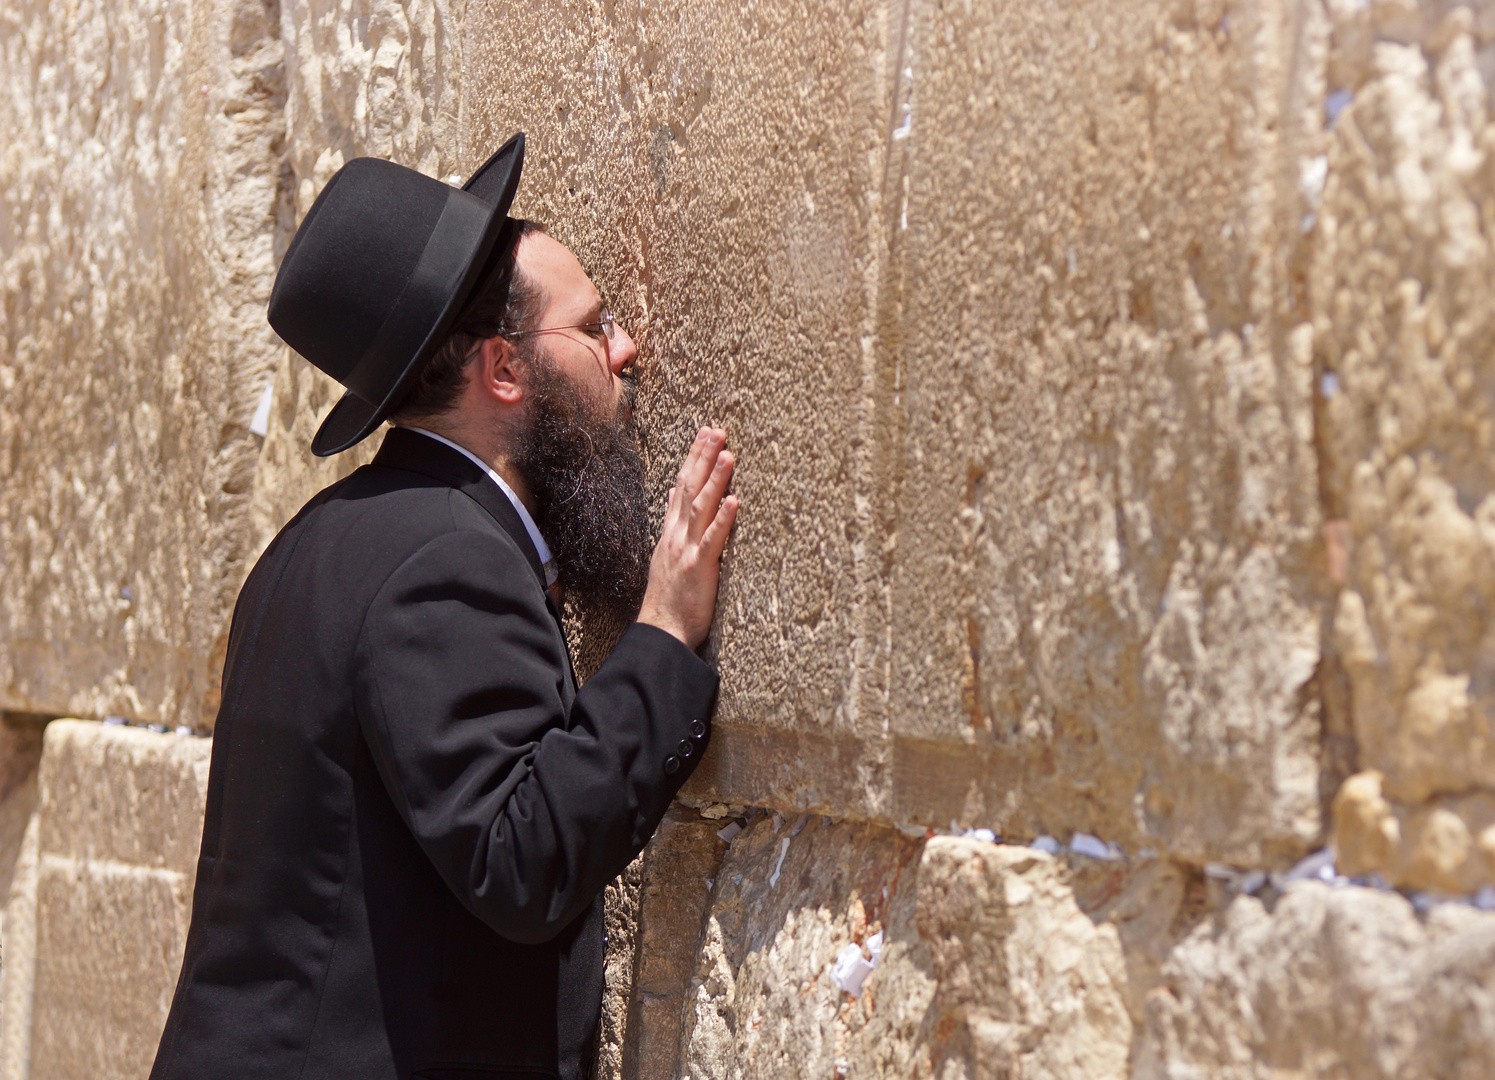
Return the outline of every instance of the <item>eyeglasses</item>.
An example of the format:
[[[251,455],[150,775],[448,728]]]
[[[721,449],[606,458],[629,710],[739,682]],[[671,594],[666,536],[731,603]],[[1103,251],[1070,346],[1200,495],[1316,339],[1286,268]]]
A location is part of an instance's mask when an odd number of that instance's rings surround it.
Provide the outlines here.
[[[503,332],[501,336],[512,339],[574,329],[585,329],[595,334],[600,332],[609,344],[615,339],[616,323],[612,314],[608,312],[603,312],[599,321],[563,326],[520,331]]]

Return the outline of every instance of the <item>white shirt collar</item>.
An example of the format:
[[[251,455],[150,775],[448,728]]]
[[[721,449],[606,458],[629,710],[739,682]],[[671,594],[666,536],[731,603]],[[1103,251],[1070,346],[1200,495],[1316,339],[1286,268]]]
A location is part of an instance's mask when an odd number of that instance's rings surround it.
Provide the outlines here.
[[[423,434],[460,452],[484,470],[510,501],[521,520],[542,564],[547,586],[554,585],[558,575],[552,554],[531,515],[517,495],[496,471],[488,464],[464,447],[442,436],[428,430],[408,425],[402,425],[408,430]]]

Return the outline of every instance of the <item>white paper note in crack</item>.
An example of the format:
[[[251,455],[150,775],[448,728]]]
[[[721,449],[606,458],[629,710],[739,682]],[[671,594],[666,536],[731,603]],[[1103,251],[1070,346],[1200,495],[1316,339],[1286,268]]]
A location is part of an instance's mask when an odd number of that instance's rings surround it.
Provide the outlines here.
[[[832,980],[839,989],[854,996],[860,996],[865,981],[875,967],[864,958],[860,946],[853,943],[843,947],[837,955],[830,973]]]
[[[262,438],[267,435],[269,419],[273,401],[273,382],[264,388],[250,422],[249,429],[251,433]]]
[[[786,837],[781,840],[778,858],[774,869],[769,879],[770,888],[775,887],[779,879],[782,866],[786,855],[790,845],[790,839]]]

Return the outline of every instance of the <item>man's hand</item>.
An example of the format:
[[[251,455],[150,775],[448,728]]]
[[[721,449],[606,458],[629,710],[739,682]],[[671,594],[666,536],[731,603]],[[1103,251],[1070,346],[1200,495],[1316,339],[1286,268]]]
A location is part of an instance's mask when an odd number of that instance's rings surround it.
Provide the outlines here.
[[[739,506],[735,495],[724,497],[734,466],[733,454],[725,448],[726,432],[721,428],[702,427],[670,491],[661,537],[652,557],[648,583],[638,620],[665,630],[694,650],[704,641],[710,626],[716,602],[720,559]]]

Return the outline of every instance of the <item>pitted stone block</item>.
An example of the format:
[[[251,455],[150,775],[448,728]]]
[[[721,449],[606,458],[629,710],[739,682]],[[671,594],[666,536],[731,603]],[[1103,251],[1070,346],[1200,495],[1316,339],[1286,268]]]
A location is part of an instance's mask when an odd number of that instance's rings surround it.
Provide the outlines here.
[[[5,930],[3,975],[0,979],[0,1042],[7,1052],[6,1080],[69,1080],[79,1076],[129,1080],[148,1074],[176,984],[189,920],[211,746],[211,740],[73,720],[58,720],[47,726],[40,775],[40,802],[32,834],[35,847],[18,874]]]

